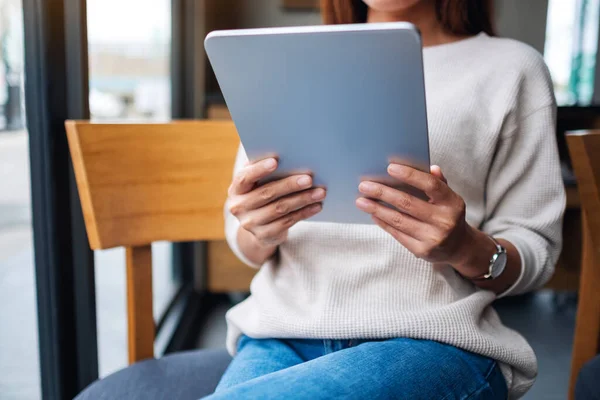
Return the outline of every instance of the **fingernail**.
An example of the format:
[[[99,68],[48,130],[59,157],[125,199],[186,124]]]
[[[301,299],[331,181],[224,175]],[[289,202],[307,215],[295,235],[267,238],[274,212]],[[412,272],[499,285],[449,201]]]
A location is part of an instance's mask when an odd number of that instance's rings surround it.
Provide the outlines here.
[[[368,200],[364,198],[358,198],[356,201],[356,205],[361,209],[365,211],[371,211],[373,207],[372,208],[372,203]]]
[[[402,165],[391,163],[388,167],[388,172],[391,173],[395,173],[397,174],[402,172],[403,167]]]
[[[308,187],[311,185],[312,181],[312,179],[308,176],[301,176],[297,181],[298,185],[303,188]]]
[[[313,192],[311,197],[312,197],[313,200],[320,200],[324,198],[325,196],[325,190],[321,188],[318,188]]]
[[[359,186],[359,191],[363,193],[372,193],[375,189],[376,185],[375,184],[371,182],[365,181],[366,182],[361,182]]]
[[[316,212],[314,213],[321,211],[322,207],[322,205],[320,204],[315,204],[310,207],[311,212]]]
[[[276,161],[272,158],[269,158],[263,162],[263,165],[266,170],[271,170],[275,169],[276,165]]]

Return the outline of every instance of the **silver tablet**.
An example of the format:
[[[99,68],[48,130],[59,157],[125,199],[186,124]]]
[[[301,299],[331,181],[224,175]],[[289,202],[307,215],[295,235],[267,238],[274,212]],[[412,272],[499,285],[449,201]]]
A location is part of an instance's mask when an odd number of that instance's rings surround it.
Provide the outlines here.
[[[421,41],[418,30],[410,23],[382,23],[218,31],[210,33],[205,40],[206,51],[248,157],[252,160],[273,156],[279,158],[280,168],[272,178],[303,172],[312,174],[316,185],[326,187],[327,195],[322,212],[310,220],[349,223],[372,223],[370,217],[355,207],[359,182],[367,178],[396,186],[385,170],[391,161],[413,166],[424,171],[429,171],[429,152]]]

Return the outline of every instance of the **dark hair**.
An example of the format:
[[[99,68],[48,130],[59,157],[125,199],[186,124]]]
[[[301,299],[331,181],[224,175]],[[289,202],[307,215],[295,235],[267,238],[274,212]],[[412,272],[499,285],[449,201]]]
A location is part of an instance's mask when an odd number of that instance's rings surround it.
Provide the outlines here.
[[[493,4],[492,0],[435,0],[435,6],[437,18],[442,26],[447,32],[458,35],[473,35],[484,32],[490,35],[494,35],[494,31],[492,23],[492,9]],[[337,24],[364,23],[367,19],[368,6],[361,0],[321,0],[321,7],[324,24]]]

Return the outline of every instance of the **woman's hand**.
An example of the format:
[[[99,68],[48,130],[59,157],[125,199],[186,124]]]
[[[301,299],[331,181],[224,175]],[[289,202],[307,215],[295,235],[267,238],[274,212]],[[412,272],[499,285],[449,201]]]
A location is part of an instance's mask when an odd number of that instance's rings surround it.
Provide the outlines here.
[[[430,262],[450,264],[462,276],[469,279],[477,278],[489,272],[490,257],[497,251],[494,243],[486,234],[470,226],[465,219],[466,206],[464,200],[448,186],[447,182],[438,166],[431,166],[431,174],[398,164],[391,164],[388,169],[390,176],[422,191],[429,197],[429,201],[425,201],[406,193],[378,183],[366,181],[359,185],[360,192],[371,199],[363,198],[357,199],[356,203],[359,208],[370,214],[376,223],[416,256]],[[474,283],[481,288],[498,293],[502,293],[515,283],[520,274],[521,268],[520,256],[514,245],[506,240],[498,239],[499,243],[507,250],[508,261],[505,270],[497,279],[489,280],[476,279]],[[370,199],[380,200],[393,206],[398,210],[394,210]]]
[[[406,193],[375,182],[367,181],[362,182],[359,187],[360,192],[370,199],[360,197],[355,203],[360,209],[370,214],[376,223],[416,256],[432,263],[446,263],[456,266],[468,264],[469,251],[464,251],[473,241],[473,230],[465,220],[466,205],[463,199],[449,187],[439,167],[433,166],[429,174],[410,167],[391,163],[387,172],[395,179],[423,191],[430,198],[429,202]],[[371,199],[379,200],[394,206],[397,210],[385,206]],[[488,239],[490,247],[492,242]]]
[[[277,168],[277,160],[270,158],[246,166],[235,176],[228,192],[228,203],[229,211],[240,221],[241,227],[245,232],[238,232],[238,241],[244,241],[250,233],[253,244],[239,244],[249,252],[252,247],[266,249],[261,256],[254,257],[248,253],[249,259],[261,261],[265,253],[273,253],[278,245],[287,239],[288,229],[298,222],[313,216],[321,211],[326,192],[323,188],[312,188],[312,178],[307,175],[298,175],[285,178],[257,187],[257,182],[274,172]]]

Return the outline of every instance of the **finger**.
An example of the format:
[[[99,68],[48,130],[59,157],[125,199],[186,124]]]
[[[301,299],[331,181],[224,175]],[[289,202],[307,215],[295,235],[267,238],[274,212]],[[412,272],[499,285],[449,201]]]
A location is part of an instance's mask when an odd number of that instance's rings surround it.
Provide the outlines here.
[[[251,231],[255,227],[265,225],[296,211],[310,205],[324,200],[326,193],[323,188],[318,188],[310,190],[294,195],[280,198],[279,200],[260,208],[249,212],[241,219],[241,224],[244,229]]]
[[[246,166],[236,174],[229,189],[230,195],[238,195],[247,193],[251,191],[259,180],[267,176],[276,170],[277,166],[277,161],[273,158],[268,158]]]
[[[358,198],[355,204],[362,210],[383,221],[395,229],[406,234],[411,237],[420,240],[424,238],[428,230],[428,225],[422,222],[417,220],[411,216],[402,213],[369,199],[363,198]]]
[[[255,189],[250,192],[245,194],[240,200],[245,210],[252,210],[260,208],[281,198],[295,193],[307,190],[312,186],[313,182],[312,178],[308,175],[295,175],[272,182],[266,184]]]
[[[422,191],[434,201],[444,199],[450,191],[447,185],[439,178],[433,175],[416,169],[411,167],[393,163],[388,166],[388,173],[394,178],[400,181],[416,188]]]
[[[420,242],[416,239],[396,229],[395,229],[384,221],[380,219],[375,216],[372,216],[373,221],[380,227],[389,234],[412,253],[416,253],[420,247]]]
[[[442,180],[446,185],[448,182],[443,173],[440,167],[436,165],[432,165],[430,169],[431,174]]]
[[[296,211],[274,221],[266,225],[256,227],[253,233],[259,240],[267,241],[273,238],[281,237],[283,234],[298,222],[309,218],[319,213],[322,209],[322,203],[316,203]]]
[[[393,206],[402,212],[423,221],[428,220],[431,215],[431,204],[412,195],[376,182],[365,181],[360,183],[359,187],[359,191],[367,197],[380,200]]]

